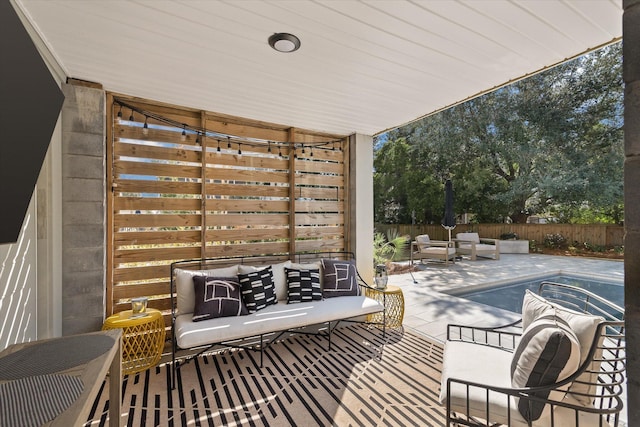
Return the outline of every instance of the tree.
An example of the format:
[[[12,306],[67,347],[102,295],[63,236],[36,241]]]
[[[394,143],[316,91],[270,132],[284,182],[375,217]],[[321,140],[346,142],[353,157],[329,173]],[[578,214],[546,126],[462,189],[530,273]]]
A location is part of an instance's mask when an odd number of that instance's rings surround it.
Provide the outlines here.
[[[414,209],[420,213],[418,222],[439,222],[444,181],[451,177],[456,191],[456,212],[473,212],[482,223],[504,221],[507,217],[513,222],[524,222],[529,215],[549,212],[567,223],[590,217],[619,222],[621,218],[623,145],[622,140],[622,106],[621,45],[617,44],[605,48],[388,133],[385,137],[389,141],[375,154],[376,176],[374,182],[377,214],[393,206],[394,215],[377,215],[375,219],[390,222],[407,222],[407,212]],[[385,150],[389,144],[399,151],[390,156],[392,149]],[[384,202],[380,190],[387,195]]]

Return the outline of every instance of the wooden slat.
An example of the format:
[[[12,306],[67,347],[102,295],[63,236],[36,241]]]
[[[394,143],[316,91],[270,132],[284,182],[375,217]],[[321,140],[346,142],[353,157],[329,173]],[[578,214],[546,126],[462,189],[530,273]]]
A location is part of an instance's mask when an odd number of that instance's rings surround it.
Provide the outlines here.
[[[167,147],[153,146],[122,142],[117,144],[116,143],[115,154],[118,156],[135,157],[134,158],[178,161],[197,163],[201,163],[201,153],[192,149],[177,149],[174,147]]]
[[[344,224],[344,214],[296,214],[296,226],[303,225],[339,225]]]
[[[173,215],[158,215],[136,214],[116,214],[114,217],[114,227],[118,228],[133,227],[193,227],[200,226],[201,216],[195,214]]]
[[[230,168],[207,168],[207,179],[213,180],[234,181],[248,182],[285,183],[289,182],[289,174],[285,172],[265,171],[246,170]]]
[[[314,201],[298,200],[296,203],[296,209],[297,213],[307,212],[311,213],[326,212],[331,212],[335,213],[344,211],[344,206],[342,202],[334,201]]]
[[[143,135],[141,128],[138,128],[121,124],[116,125],[116,137],[122,139],[127,139],[141,142],[145,142],[149,141],[167,143],[183,146],[197,147],[195,140],[197,136],[193,133],[187,133],[184,140],[182,140],[182,129],[175,129],[175,131],[153,128],[149,128],[147,135]],[[148,123],[152,123],[154,121],[150,119]],[[128,141],[118,141],[124,143]]]
[[[180,247],[137,249],[120,250],[116,248],[114,258],[115,262],[120,263],[148,262],[170,260],[197,258],[200,256],[200,248],[199,247]]]
[[[343,163],[336,163],[317,161],[309,161],[301,160],[299,155],[297,164],[296,162],[296,167],[297,171],[304,172],[312,172],[328,174],[329,173],[337,175],[343,175]]]
[[[157,210],[180,211],[200,211],[202,203],[201,199],[174,197],[165,198],[145,197],[119,197],[115,199],[114,208],[115,212],[122,210]]]
[[[289,201],[273,200],[262,200],[240,199],[207,199],[207,203],[206,208],[207,212],[215,211],[220,212],[226,211],[227,212],[289,212]]]
[[[344,250],[344,239],[327,239],[323,240],[299,240],[295,243],[299,252],[316,251],[329,251]]]
[[[220,245],[208,246],[206,252],[206,257],[225,257],[230,256],[255,255],[281,253],[287,253],[289,242],[269,242],[267,243],[249,243],[233,245]]]
[[[205,157],[208,166],[215,166],[219,165],[250,168],[255,168],[279,170],[286,170],[288,165],[288,159],[277,157],[277,152],[275,157],[257,156],[248,151],[246,147],[242,149],[243,155],[239,156],[237,153],[237,143],[232,146],[231,152],[228,151],[225,144],[223,149],[220,153],[208,151]],[[210,143],[210,149],[215,149],[215,143]]]
[[[170,276],[170,264],[165,264],[163,265],[137,266],[135,267],[123,267],[115,269],[114,276],[114,283],[144,280],[158,279]]]
[[[296,228],[296,236],[299,238],[344,238],[344,231],[343,227],[327,227],[315,226],[307,227],[301,226]]]
[[[302,173],[296,176],[296,185],[305,185],[328,186],[337,187],[344,186],[344,177],[342,176],[310,174]]]
[[[228,226],[235,227],[245,225],[256,226],[260,225],[281,226],[288,225],[288,214],[264,214],[260,215],[226,214],[207,214],[207,224],[209,227],[216,226]]]
[[[340,187],[328,187],[326,188],[314,187],[296,186],[295,191],[296,198],[319,199],[334,200],[339,201],[343,203],[344,195],[344,189]]]
[[[189,178],[200,179],[200,167],[175,164],[138,162],[116,160],[114,163],[114,170],[116,174],[121,175],[146,175],[160,177],[170,177]]]
[[[210,242],[219,241],[233,241],[242,239],[246,241],[251,240],[264,240],[287,239],[289,235],[289,228],[270,228],[266,229],[246,228],[235,228],[237,229],[219,230],[206,230],[206,241]]]
[[[125,245],[159,244],[178,243],[198,243],[200,240],[200,232],[189,230],[184,231],[180,230],[173,230],[171,231],[140,231],[118,232],[114,232],[114,242],[116,246]]]
[[[117,179],[115,182],[115,190],[120,193],[146,193],[169,194],[200,194],[201,183],[195,182],[188,182],[172,180],[155,181],[147,180]]]
[[[115,285],[113,291],[113,296],[114,300],[133,298],[142,295],[146,296],[165,295],[170,294],[170,282],[167,277],[167,280],[151,283],[124,285]]]
[[[206,183],[205,185],[207,193],[212,196],[223,195],[266,197],[278,197],[287,198],[289,193],[289,187],[281,185],[269,185],[247,184],[232,184],[210,183]]]

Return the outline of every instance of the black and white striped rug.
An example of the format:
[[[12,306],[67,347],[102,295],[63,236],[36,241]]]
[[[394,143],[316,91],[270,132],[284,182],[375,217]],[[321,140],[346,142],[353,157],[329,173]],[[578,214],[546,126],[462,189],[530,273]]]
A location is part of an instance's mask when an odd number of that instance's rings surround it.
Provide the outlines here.
[[[380,330],[357,324],[336,330],[332,338],[332,351],[327,351],[328,339],[316,336],[296,335],[273,345],[265,352],[263,369],[259,365],[259,353],[247,351],[231,351],[198,357],[180,368],[176,390],[171,390],[169,363],[125,378],[122,409],[122,426],[240,426],[337,425],[444,426],[444,410],[437,402],[442,362],[442,345],[410,331],[389,331],[384,339]],[[87,426],[103,426],[108,424],[108,387],[105,386],[96,402]]]

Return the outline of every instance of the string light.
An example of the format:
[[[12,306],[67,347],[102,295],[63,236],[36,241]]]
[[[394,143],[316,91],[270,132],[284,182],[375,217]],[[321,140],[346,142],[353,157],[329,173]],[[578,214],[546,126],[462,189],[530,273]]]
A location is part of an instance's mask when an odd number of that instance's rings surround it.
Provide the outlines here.
[[[242,156],[241,145],[242,144],[238,143],[238,156]]]
[[[291,155],[292,148],[294,152],[294,159],[298,158],[297,148],[301,147],[302,156],[314,157],[314,148],[336,151],[337,150],[344,151],[343,140],[334,140],[310,144],[306,143],[285,142],[266,140],[254,140],[250,138],[245,141],[242,137],[238,137],[229,135],[221,135],[217,132],[213,132],[208,136],[219,137],[217,141],[216,154],[221,154],[221,148],[223,143],[222,138],[227,137],[227,149],[232,150],[231,138],[234,138],[233,143],[238,144],[238,155],[242,154],[241,144],[238,140],[242,141],[242,144],[247,144],[251,147],[264,147],[264,141],[268,144],[266,152],[272,154],[275,150],[271,144],[278,144],[278,157],[284,157],[281,146],[285,146],[289,158]],[[116,116],[119,121],[123,119],[124,109],[127,108],[131,109],[128,121],[133,122],[137,121],[136,113],[145,117],[142,128],[142,133],[148,136],[148,119],[151,118],[154,122],[166,123],[182,133],[180,138],[183,142],[190,138],[188,134],[196,134],[195,144],[202,145],[204,142],[203,138],[207,136],[207,130],[202,128],[192,127],[185,123],[181,123],[160,115],[140,109],[118,99],[114,100],[114,108],[117,104],[118,108]],[[189,127],[189,133],[186,131]]]

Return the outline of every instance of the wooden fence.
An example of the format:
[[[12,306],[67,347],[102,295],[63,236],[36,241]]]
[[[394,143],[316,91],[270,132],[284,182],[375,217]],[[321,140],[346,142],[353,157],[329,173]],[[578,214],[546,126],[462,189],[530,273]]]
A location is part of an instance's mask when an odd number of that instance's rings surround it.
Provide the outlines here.
[[[341,251],[346,249],[345,219],[348,202],[348,139],[342,137],[159,104],[132,98],[110,95],[109,100],[111,119],[109,154],[109,242],[109,262],[107,315],[130,308],[130,298],[143,296],[150,297],[149,307],[169,310],[169,264],[176,260],[223,256],[267,254],[317,250]]]
[[[608,247],[623,246],[624,242],[624,226],[594,224],[590,225],[576,224],[459,224],[452,232],[452,238],[457,233],[469,231],[478,232],[481,237],[490,238],[498,238],[505,233],[516,233],[521,240],[533,240],[541,244],[546,234],[560,234],[569,242],[577,242]],[[395,230],[402,235],[410,235],[413,239],[416,235],[427,234],[434,240],[448,240],[448,232],[439,224],[432,225],[376,224],[375,228],[377,232],[385,233],[389,230]]]

